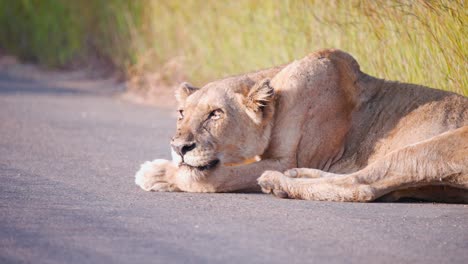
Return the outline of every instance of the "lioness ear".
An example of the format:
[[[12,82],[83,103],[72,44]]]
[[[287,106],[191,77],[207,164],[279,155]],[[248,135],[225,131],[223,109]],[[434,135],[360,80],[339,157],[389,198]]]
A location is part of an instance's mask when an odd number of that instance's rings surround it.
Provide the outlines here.
[[[200,89],[192,85],[187,82],[184,82],[177,88],[175,92],[175,96],[177,100],[179,103],[183,103],[189,95]]]
[[[274,95],[274,90],[270,85],[270,80],[268,79],[264,79],[261,81],[256,83],[250,90],[246,98],[246,103],[245,101],[246,106],[250,108],[254,111],[262,110],[272,99]]]

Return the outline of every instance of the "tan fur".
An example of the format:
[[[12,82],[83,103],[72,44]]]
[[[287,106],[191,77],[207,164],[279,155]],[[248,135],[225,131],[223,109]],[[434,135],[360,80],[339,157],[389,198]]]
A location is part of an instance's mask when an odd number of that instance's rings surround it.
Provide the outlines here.
[[[264,192],[283,197],[314,200],[343,201],[391,201],[410,197],[429,200],[468,202],[468,98],[452,93],[411,84],[406,84],[378,79],[361,72],[358,63],[347,53],[337,50],[322,50],[287,65],[212,82],[200,89],[183,84],[177,92],[183,116],[178,122],[177,131],[172,143],[177,146],[195,142],[194,148],[184,154],[184,166],[158,160],[156,164],[143,166],[136,176],[136,183],[146,190],[160,191],[225,192],[253,189],[259,190],[258,182]],[[258,155],[262,158],[258,162],[236,166],[226,166],[240,163]],[[204,166],[215,160],[220,162],[213,168]]]

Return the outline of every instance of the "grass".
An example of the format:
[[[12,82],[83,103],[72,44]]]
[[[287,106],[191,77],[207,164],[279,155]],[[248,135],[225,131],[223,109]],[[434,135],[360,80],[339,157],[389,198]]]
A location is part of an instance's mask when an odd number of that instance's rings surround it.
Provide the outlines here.
[[[60,1],[16,1],[0,0],[0,7],[0,46],[4,49],[19,56],[24,59],[37,61],[43,64],[51,66],[62,65],[66,63],[75,53],[79,52],[82,47],[83,28],[78,18],[73,12],[70,6]]]
[[[197,0],[149,1],[92,0],[76,1],[44,0],[40,1],[28,0],[16,1],[0,0],[0,29],[0,47],[27,59],[32,59],[49,66],[62,66],[97,55],[107,58],[110,62],[127,74],[127,78],[140,80],[132,83],[144,89],[151,80],[144,77],[153,72],[159,73],[157,80],[170,84],[185,79],[200,85],[210,80],[226,76],[281,64],[301,57],[317,49],[328,47],[340,48],[354,55],[364,71],[372,75],[388,79],[410,82],[453,91],[468,95],[468,51],[467,35],[468,9],[463,1],[440,0],[436,1],[359,0],[341,1],[263,1],[245,0],[233,1]]]

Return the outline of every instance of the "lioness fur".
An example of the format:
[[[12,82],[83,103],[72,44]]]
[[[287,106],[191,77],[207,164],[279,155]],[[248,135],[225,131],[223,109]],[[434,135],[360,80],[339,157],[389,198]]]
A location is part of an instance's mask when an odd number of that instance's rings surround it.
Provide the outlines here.
[[[215,81],[199,89],[184,82],[176,92],[180,114],[175,135],[171,142],[178,161],[157,160],[143,164],[136,176],[136,183],[146,191],[224,192],[246,190],[260,190],[284,198],[316,200],[362,202],[378,200],[391,201],[406,198],[451,202],[468,202],[468,98],[457,94],[416,85],[383,80],[365,74],[351,55],[339,50],[328,49],[319,51],[286,65]],[[259,156],[259,161],[247,165],[241,162]]]

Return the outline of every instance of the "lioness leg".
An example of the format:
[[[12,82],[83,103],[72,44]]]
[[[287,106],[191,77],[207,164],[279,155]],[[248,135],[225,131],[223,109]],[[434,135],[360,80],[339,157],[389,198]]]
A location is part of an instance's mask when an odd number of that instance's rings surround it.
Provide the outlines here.
[[[148,161],[141,165],[140,169],[135,176],[135,183],[143,189],[147,191],[170,192],[178,191],[193,192],[222,192],[245,191],[261,191],[257,183],[258,178],[266,169],[283,170],[287,169],[287,164],[291,164],[291,161],[271,160],[263,160],[251,164],[232,167],[224,166],[220,166],[212,171],[207,172],[194,170],[186,167],[179,168],[170,161],[160,159],[152,161]]]
[[[251,191],[260,191],[260,188],[257,183],[258,178],[266,169],[283,170],[287,169],[288,161],[274,160],[267,159],[250,164],[231,167],[225,166],[221,166],[210,172],[206,175],[201,175],[195,181],[191,171],[179,171],[175,179],[176,184],[182,191],[191,192],[225,192],[242,191],[246,190]]]
[[[328,173],[312,169],[299,169],[294,172],[289,171],[287,176],[278,172],[266,171],[258,181],[264,192],[273,192],[283,197],[313,200],[348,201],[371,201],[396,190],[431,185],[446,185],[468,190],[468,125],[461,128],[441,134],[429,140],[400,149],[389,154],[360,171],[350,174],[341,175]]]

